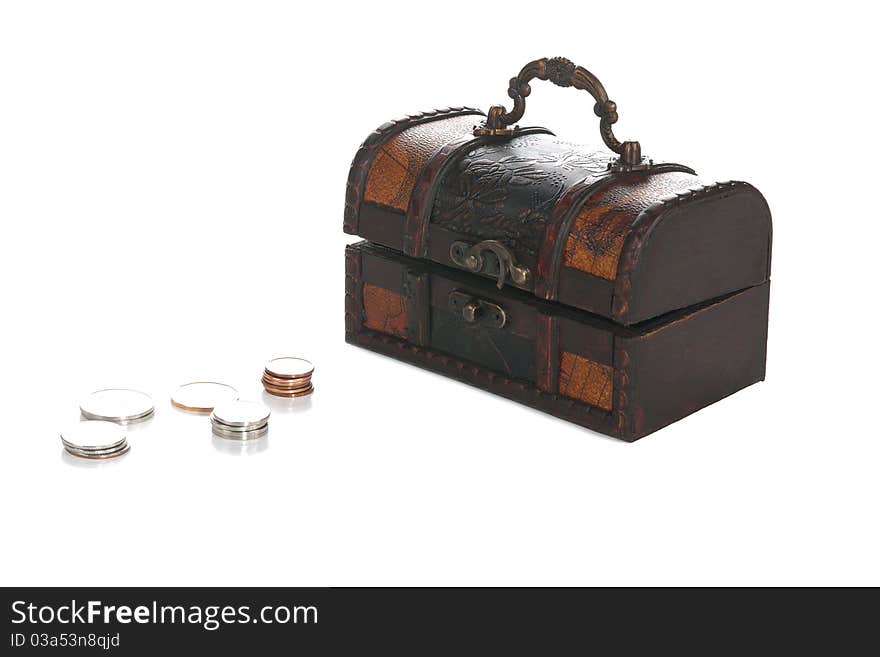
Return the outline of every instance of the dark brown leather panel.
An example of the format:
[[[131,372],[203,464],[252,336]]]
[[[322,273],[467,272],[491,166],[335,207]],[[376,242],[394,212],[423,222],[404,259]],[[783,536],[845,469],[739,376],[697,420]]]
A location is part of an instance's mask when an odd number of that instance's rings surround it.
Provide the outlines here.
[[[429,274],[407,268],[404,273],[404,293],[408,315],[408,341],[420,347],[429,344],[432,312],[430,307],[431,285],[431,278]]]
[[[683,191],[645,211],[633,228],[626,259],[616,282],[613,310],[615,319],[627,324],[637,323],[677,308],[684,308],[738,290],[756,285],[768,279],[772,229],[769,209],[763,197],[752,185],[731,181]]]
[[[405,220],[405,214],[397,209],[366,202],[360,205],[358,235],[373,242],[398,251],[402,251]]]
[[[380,257],[368,251],[361,251],[361,274],[364,280],[372,284],[399,294],[404,294],[404,268],[400,263],[385,257]]]
[[[560,350],[582,356],[600,364],[607,365],[612,365],[613,339],[613,332],[603,330],[569,317],[558,318],[559,326],[558,342]]]
[[[457,234],[469,241],[499,240],[513,252],[518,260],[536,260],[544,238],[545,229],[557,204],[571,187],[589,177],[606,175],[609,157],[607,153],[577,146],[545,134],[528,134],[479,146],[459,159],[438,184],[431,220],[431,231],[436,226]]]
[[[765,372],[769,286],[769,281],[677,317],[637,336],[615,339],[615,409],[618,435],[626,440],[636,440],[764,378]]]
[[[504,330],[534,341],[536,332],[536,319],[539,313],[535,307],[526,301],[512,299],[493,286],[487,287],[461,283],[441,275],[435,274],[432,279],[431,294],[431,306],[445,311],[449,306],[449,295],[454,291],[460,291],[482,300],[497,304],[503,308],[508,316]]]
[[[614,282],[573,269],[563,268],[560,273],[558,290],[556,296],[556,300],[565,305],[581,309],[607,317],[611,317]]]
[[[403,245],[404,253],[411,256],[424,258],[437,251],[429,247],[428,233],[436,195],[444,180],[448,171],[462,155],[492,141],[492,137],[474,137],[470,132],[458,136],[442,146],[426,161],[419,174],[412,192],[407,212]],[[526,128],[517,133],[523,136],[531,134],[553,134],[543,128]],[[438,262],[445,262],[449,254],[448,248]],[[440,232],[450,232],[436,229]]]

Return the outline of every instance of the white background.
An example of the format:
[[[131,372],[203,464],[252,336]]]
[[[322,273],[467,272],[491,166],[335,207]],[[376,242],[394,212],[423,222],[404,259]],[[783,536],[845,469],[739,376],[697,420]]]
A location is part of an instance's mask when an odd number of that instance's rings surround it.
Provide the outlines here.
[[[2,413],[0,583],[10,585],[879,584],[876,286],[877,276],[876,24],[845,1],[819,8],[768,3],[457,3],[59,2],[27,1],[0,4],[0,220],[2,224]],[[342,217],[348,165],[363,137],[388,119],[439,106],[505,102],[507,80],[531,59],[562,54],[596,72],[620,107],[619,137],[639,139],[649,155],[690,164],[708,178],[749,180],[765,194],[775,217],[768,379],[635,444],[617,442],[475,389],[345,344]],[[291,412],[275,404],[267,448],[237,456],[212,440],[208,420],[172,410],[168,393],[186,380],[218,377],[258,400],[263,361],[281,352],[306,356],[317,364],[315,396]],[[157,418],[130,436],[131,454],[100,467],[85,467],[63,456],[57,431],[78,418],[78,398],[96,388],[121,385],[145,389],[156,399]],[[523,124],[545,125],[573,141],[598,142],[597,124],[587,95],[536,83]]]

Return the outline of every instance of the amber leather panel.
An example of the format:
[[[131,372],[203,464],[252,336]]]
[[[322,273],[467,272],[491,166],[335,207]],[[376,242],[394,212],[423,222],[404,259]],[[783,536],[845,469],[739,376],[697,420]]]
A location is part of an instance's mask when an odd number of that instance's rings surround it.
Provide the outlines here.
[[[402,295],[368,283],[364,283],[362,292],[363,298],[364,320],[364,326],[377,331],[405,339],[407,335],[407,312],[405,299]]]
[[[642,211],[656,201],[677,191],[701,184],[699,178],[689,174],[676,172],[645,176],[636,176],[624,178],[618,183],[602,189],[589,199],[580,210],[569,233],[563,256],[563,265],[608,280],[615,280],[619,260],[625,239],[636,219]]]
[[[612,390],[613,368],[609,366],[593,362],[586,358],[567,352],[562,352],[559,373],[559,394],[577,399],[597,407],[610,411],[612,407]]]
[[[446,143],[461,135],[471,132],[478,118],[473,115],[464,115],[447,118],[413,126],[394,136],[382,145],[374,159],[367,177],[364,197],[365,201],[390,207],[403,212],[407,210],[414,185],[423,166],[432,154]]]

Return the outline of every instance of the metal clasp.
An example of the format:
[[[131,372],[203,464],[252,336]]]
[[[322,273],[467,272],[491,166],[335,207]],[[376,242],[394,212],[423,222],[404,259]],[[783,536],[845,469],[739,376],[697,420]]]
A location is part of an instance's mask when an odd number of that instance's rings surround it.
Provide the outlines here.
[[[517,263],[514,256],[507,247],[497,240],[486,240],[473,245],[459,241],[453,243],[450,248],[450,259],[457,265],[469,271],[497,277],[497,287],[501,290],[509,274],[514,284],[524,287],[528,285],[531,274],[529,269]],[[492,254],[488,258],[485,254]]]
[[[449,307],[452,312],[460,315],[465,322],[498,329],[503,328],[507,320],[506,311],[500,306],[494,303],[480,299],[459,291],[452,291],[449,296]]]

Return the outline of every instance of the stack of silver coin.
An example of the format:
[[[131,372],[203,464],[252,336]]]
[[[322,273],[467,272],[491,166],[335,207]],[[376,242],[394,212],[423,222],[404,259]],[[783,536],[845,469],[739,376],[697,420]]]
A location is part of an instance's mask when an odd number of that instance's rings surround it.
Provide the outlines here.
[[[152,417],[154,413],[154,405],[151,397],[145,393],[139,391],[127,389],[104,389],[93,392],[81,402],[80,407],[82,417],[87,420],[97,420],[113,422],[124,425],[142,422]]]
[[[232,401],[220,405],[214,408],[211,417],[213,434],[221,438],[244,441],[264,437],[268,432],[268,422],[270,415],[270,410],[258,402],[238,401]]]
[[[130,448],[128,444],[125,429],[117,424],[106,421],[82,421],[63,431],[60,435],[65,450],[71,455],[86,459],[101,460],[115,458],[128,452]]]

